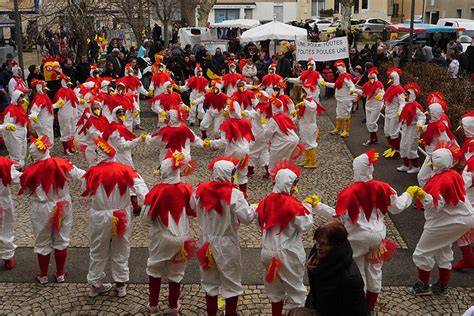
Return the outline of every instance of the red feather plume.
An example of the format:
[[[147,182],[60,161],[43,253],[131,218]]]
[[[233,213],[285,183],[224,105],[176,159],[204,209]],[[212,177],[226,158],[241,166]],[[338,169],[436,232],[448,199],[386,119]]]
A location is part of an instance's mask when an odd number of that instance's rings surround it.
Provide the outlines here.
[[[220,161],[228,161],[232,163],[236,166],[239,164],[239,160],[233,157],[227,156],[220,156],[211,161],[211,162],[208,167],[208,168],[211,172],[214,168],[215,163],[219,162]]]
[[[53,231],[58,232],[60,232],[64,211],[68,204],[68,201],[62,200],[64,201],[59,201],[54,208],[54,209],[52,217],[52,221]]]
[[[125,210],[121,209],[123,210],[117,210],[113,212],[113,223],[112,221],[114,235],[119,236],[117,237],[122,237],[125,235],[128,225],[127,215]]]
[[[454,143],[450,141],[442,141],[438,143],[435,149],[435,150],[442,149],[448,149],[451,153],[453,157],[453,161],[454,167],[458,166],[463,162],[464,156],[464,155],[460,148]]]
[[[368,159],[369,165],[373,165],[379,161],[379,155],[374,148],[364,153],[367,155]]]
[[[275,178],[278,172],[279,171],[283,169],[288,169],[295,173],[298,178],[301,174],[301,170],[294,164],[290,161],[286,160],[284,160],[275,164],[274,168],[270,171],[270,174],[274,183],[275,179]]]

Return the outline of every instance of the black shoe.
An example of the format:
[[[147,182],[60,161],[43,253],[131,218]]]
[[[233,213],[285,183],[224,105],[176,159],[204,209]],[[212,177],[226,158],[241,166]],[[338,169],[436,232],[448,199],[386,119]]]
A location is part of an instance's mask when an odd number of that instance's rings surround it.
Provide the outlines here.
[[[432,293],[432,291],[429,285],[430,284],[424,284],[423,282],[419,281],[417,282],[416,282],[412,289],[413,294],[417,296],[431,295]]]
[[[445,286],[438,283],[434,284],[433,284],[431,288],[432,292],[433,295],[440,296],[447,296],[448,294],[448,286]]]

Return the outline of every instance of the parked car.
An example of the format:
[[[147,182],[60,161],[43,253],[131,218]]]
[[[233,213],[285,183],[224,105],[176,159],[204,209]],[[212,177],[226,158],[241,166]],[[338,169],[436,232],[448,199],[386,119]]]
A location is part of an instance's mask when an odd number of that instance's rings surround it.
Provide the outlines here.
[[[415,45],[422,43],[432,47],[437,46],[445,49],[449,40],[457,35],[456,28],[426,24],[417,23],[414,27],[413,41]],[[409,36],[410,24],[393,24],[387,26],[386,29],[388,32],[395,33],[399,36],[395,39],[386,41],[386,44],[390,46],[397,46],[409,43]]]
[[[328,35],[330,35],[335,34],[338,28],[342,28],[341,21],[335,21],[326,28],[322,33]],[[359,20],[352,20],[350,21],[351,25],[351,30],[361,29],[359,27]]]
[[[359,22],[359,27],[361,31],[383,31],[386,25],[390,25],[391,23],[382,19],[374,18],[367,19],[369,18],[365,19],[361,19]]]
[[[316,19],[309,25],[312,27],[314,27],[315,23],[317,26],[319,31],[321,32],[325,30],[333,23],[331,20],[327,19]]]
[[[460,34],[469,36],[470,37],[474,39],[474,20],[455,18],[443,18],[438,20],[437,25],[442,26],[446,26],[465,29],[460,32]]]
[[[423,20],[421,15],[418,15],[414,17],[414,23],[423,23]],[[409,18],[405,20],[404,23],[410,23],[410,18]]]

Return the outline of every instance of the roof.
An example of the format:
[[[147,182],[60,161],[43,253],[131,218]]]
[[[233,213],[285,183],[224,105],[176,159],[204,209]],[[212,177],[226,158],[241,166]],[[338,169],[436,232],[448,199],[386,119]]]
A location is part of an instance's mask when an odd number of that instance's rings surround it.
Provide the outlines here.
[[[416,23],[415,25],[414,23],[414,32],[417,33],[426,33],[443,32],[447,33],[451,32],[464,31],[464,29],[462,28],[449,27],[445,26],[441,26],[429,24],[420,23]],[[385,28],[389,30],[401,32],[409,32],[410,30],[410,24],[408,23],[402,23],[404,24],[387,25]]]

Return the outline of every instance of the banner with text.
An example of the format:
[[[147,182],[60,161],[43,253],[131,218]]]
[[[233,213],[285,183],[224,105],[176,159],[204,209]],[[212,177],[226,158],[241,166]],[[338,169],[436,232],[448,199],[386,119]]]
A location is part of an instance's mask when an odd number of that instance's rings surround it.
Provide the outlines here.
[[[318,62],[329,61],[348,58],[349,57],[349,53],[347,37],[337,37],[324,42],[310,42],[306,41],[296,40],[296,57],[298,61],[306,60],[311,57]]]

